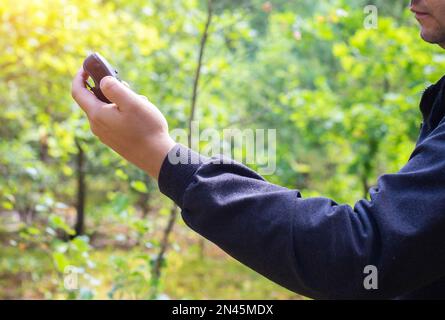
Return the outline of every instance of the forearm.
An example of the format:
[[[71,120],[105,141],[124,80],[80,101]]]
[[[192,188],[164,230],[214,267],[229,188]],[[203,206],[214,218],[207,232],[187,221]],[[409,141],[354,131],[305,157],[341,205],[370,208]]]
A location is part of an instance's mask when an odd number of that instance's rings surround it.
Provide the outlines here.
[[[219,246],[235,258],[268,278],[293,291],[316,298],[363,296],[363,267],[367,265],[372,241],[374,236],[370,222],[359,218],[350,207],[338,206],[328,199],[321,198],[302,200],[298,191],[291,190],[268,183],[253,171],[240,164],[215,164],[206,158],[201,158],[200,163],[175,165],[164,163],[159,180],[161,191],[169,196],[181,207],[184,220],[191,228]],[[186,148],[181,148],[183,154],[189,153]],[[357,234],[355,230],[368,230]],[[338,261],[333,261],[337,254]]]

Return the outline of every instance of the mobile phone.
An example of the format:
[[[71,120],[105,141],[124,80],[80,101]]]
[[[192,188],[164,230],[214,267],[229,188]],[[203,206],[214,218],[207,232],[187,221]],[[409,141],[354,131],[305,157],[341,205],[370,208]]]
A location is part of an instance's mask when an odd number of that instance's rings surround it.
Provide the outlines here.
[[[92,91],[98,99],[106,103],[112,103],[105,96],[102,92],[100,88],[100,83],[103,78],[107,76],[112,76],[120,81],[117,70],[111,66],[111,64],[102,56],[96,52],[91,54],[84,60],[83,67],[84,71],[88,74],[94,83],[93,87],[87,80],[85,83],[86,87]]]

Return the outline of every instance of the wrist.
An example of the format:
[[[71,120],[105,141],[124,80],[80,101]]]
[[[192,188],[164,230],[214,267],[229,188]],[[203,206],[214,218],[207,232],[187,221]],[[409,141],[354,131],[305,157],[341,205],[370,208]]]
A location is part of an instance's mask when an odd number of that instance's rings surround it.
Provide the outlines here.
[[[163,163],[159,174],[158,183],[160,191],[174,201],[179,207],[183,208],[183,197],[187,188],[192,182],[196,171],[210,159],[202,156],[187,147],[180,144],[176,144],[168,153],[167,157]]]
[[[148,175],[157,180],[163,163],[169,152],[177,143],[166,133],[160,135],[156,137],[150,137],[147,148],[145,148],[146,152],[144,159],[144,164],[142,168]]]

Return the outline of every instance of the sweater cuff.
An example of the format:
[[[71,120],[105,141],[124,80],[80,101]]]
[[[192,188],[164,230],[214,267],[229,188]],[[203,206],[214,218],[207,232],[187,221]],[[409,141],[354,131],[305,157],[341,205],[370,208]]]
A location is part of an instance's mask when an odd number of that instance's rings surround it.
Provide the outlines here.
[[[190,149],[177,143],[169,152],[164,160],[159,173],[158,183],[160,191],[171,199],[181,208],[183,204],[183,197],[186,190],[192,181],[195,173],[204,162],[207,159]]]

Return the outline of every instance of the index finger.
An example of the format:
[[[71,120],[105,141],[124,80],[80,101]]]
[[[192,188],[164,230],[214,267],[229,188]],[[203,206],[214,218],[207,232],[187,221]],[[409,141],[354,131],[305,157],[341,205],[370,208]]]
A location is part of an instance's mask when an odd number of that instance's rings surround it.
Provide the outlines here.
[[[85,82],[88,78],[88,74],[84,70],[82,66],[74,78],[72,85],[72,97],[84,111],[88,115],[90,114],[102,106],[105,102],[100,101],[96,96],[85,87]]]

